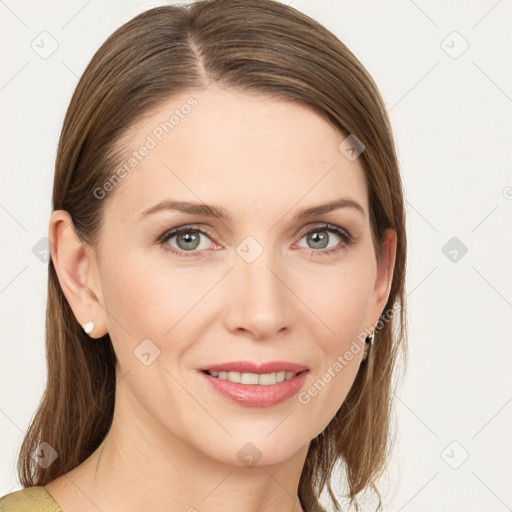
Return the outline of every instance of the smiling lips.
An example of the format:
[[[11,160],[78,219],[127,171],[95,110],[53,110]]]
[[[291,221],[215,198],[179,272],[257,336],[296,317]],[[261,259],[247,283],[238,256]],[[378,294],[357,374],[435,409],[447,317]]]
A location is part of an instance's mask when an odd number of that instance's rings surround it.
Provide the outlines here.
[[[299,364],[279,361],[260,364],[242,361],[209,366],[201,369],[200,373],[204,375],[210,385],[224,397],[241,405],[252,407],[269,407],[277,404],[296,394],[302,386],[308,373],[309,368]]]
[[[259,364],[241,361],[214,365],[201,369],[213,377],[232,382],[250,385],[271,385],[289,380],[299,373],[309,369],[305,366],[294,363],[277,361]]]

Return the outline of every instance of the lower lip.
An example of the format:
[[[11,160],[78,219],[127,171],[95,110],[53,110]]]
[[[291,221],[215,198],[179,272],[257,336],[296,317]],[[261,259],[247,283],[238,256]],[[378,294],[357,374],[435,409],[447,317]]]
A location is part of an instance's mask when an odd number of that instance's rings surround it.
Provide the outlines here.
[[[210,376],[209,374],[200,371],[200,373],[212,387],[216,391],[229,400],[241,405],[248,407],[270,407],[276,405],[297,394],[303,386],[307,375],[308,371],[303,371],[290,379],[279,383],[268,385],[244,384],[236,383]]]

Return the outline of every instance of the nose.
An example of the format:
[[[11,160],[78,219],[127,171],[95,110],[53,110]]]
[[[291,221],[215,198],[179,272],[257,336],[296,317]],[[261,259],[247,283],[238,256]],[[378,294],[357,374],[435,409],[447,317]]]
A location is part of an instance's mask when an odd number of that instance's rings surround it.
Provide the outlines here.
[[[224,316],[228,329],[232,332],[239,330],[246,331],[259,340],[274,338],[290,326],[293,306],[293,294],[288,287],[285,266],[280,264],[272,255],[270,250],[264,250],[253,262],[237,255],[234,260],[234,265],[227,278],[225,289],[226,299],[225,303]]]

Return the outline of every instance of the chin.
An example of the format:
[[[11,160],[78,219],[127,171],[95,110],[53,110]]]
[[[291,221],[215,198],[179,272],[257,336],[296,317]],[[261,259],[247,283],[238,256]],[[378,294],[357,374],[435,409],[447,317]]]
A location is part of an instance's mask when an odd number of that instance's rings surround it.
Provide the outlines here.
[[[208,445],[210,456],[228,465],[239,467],[268,466],[282,463],[297,455],[301,449],[306,453],[310,440],[297,438],[288,430],[277,431],[280,427],[268,435],[276,427],[275,422],[270,429],[254,428],[254,436],[247,432],[243,435],[236,436],[232,439],[227,440],[225,435],[221,439],[213,440]],[[215,452],[210,451],[212,446],[219,447]]]

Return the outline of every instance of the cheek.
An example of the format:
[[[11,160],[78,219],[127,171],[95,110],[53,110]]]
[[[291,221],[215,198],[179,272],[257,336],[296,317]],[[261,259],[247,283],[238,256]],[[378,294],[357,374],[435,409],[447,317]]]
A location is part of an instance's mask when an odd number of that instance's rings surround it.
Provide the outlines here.
[[[325,333],[325,349],[330,350],[342,348],[343,344],[359,333],[363,329],[370,326],[364,326],[370,304],[371,295],[374,284],[375,270],[372,265],[368,265],[369,260],[362,257],[351,257],[337,265],[325,266],[320,266],[296,280],[297,285],[297,295],[302,298],[306,308],[306,312],[318,326],[319,332]]]
[[[172,351],[173,356],[179,355],[195,336],[183,336],[181,332],[185,327],[187,331],[192,327],[193,319],[208,314],[204,309],[206,302],[202,300],[218,279],[212,272],[199,272],[193,268],[176,268],[159,259],[141,255],[135,255],[131,258],[124,257],[122,266],[112,265],[103,272],[102,283],[104,292],[105,306],[108,312],[108,327],[115,349],[121,363],[123,359],[128,363],[131,354],[144,339],[151,339],[162,352],[168,353]]]
[[[301,293],[308,298],[307,305],[316,315],[317,332],[312,334],[321,355],[314,373],[310,376],[302,393],[298,395],[298,401],[310,414],[317,418],[315,425],[319,433],[326,427],[344,401],[352,386],[360,366],[364,342],[364,330],[370,326],[365,325],[373,287],[374,269],[362,260],[328,272],[316,272],[315,286],[305,285]]]

